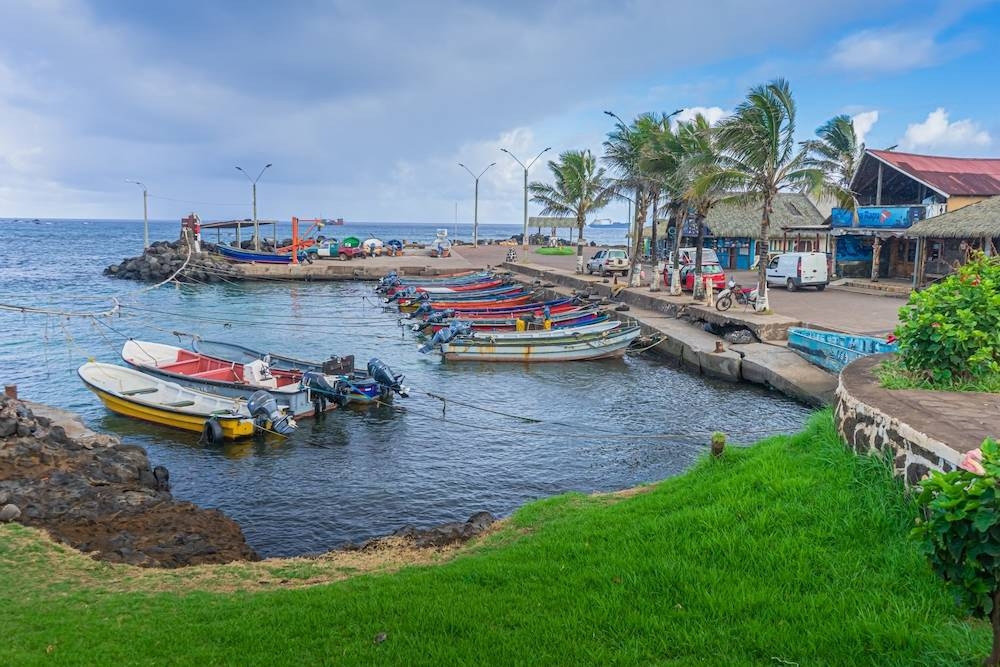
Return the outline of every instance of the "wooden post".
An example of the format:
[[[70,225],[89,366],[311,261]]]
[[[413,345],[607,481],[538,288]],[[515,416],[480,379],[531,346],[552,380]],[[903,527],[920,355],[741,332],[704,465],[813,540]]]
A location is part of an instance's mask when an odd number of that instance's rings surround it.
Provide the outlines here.
[[[872,259],[871,282],[879,282],[879,265],[881,246],[881,238],[876,234],[874,238],[872,249]]]
[[[291,264],[298,264],[297,254],[298,244],[298,223],[299,221],[297,217],[291,217],[292,235]]]
[[[9,398],[14,399],[18,399],[18,392],[17,385],[4,385],[4,394]]]

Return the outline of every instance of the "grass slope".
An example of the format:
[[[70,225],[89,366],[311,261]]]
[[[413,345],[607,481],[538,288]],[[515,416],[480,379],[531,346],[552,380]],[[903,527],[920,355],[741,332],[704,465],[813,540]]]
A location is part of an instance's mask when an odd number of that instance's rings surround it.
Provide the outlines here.
[[[881,461],[855,457],[838,442],[828,411],[817,415],[798,437],[775,437],[747,450],[734,450],[641,493],[590,497],[573,493],[525,506],[503,528],[446,564],[407,568],[394,574],[363,575],[328,585],[269,592],[122,592],[114,589],[115,568],[83,559],[15,527],[0,527],[0,664],[469,664],[860,665],[974,665],[989,649],[988,627],[964,620],[907,535],[915,513]],[[73,576],[58,576],[64,560]]]

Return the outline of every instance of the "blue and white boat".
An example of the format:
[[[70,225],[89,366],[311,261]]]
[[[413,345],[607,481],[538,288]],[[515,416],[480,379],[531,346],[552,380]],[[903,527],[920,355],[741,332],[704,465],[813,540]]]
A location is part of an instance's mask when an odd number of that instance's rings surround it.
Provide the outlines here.
[[[793,327],[788,330],[788,346],[812,363],[837,374],[849,363],[859,358],[875,354],[895,352],[899,349],[896,343],[873,337],[840,333],[804,328]]]

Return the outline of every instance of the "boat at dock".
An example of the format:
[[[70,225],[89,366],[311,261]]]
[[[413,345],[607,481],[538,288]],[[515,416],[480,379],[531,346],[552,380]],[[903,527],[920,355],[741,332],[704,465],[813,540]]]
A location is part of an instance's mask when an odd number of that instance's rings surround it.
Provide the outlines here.
[[[445,360],[466,361],[519,362],[541,362],[591,360],[623,356],[629,346],[640,334],[640,326],[622,326],[622,322],[614,321],[563,329],[517,332],[474,332],[466,325],[460,322],[438,332],[419,351],[426,353],[438,348]]]
[[[245,364],[222,360],[171,345],[130,339],[122,347],[121,356],[126,363],[140,371],[201,391],[229,397],[246,399],[256,390],[266,390],[296,418],[308,417],[350,402],[350,395],[356,391],[346,376],[321,373],[271,369],[263,359],[255,359]]]
[[[122,415],[183,430],[203,433],[209,442],[250,437],[259,431],[273,431],[283,435],[291,434],[297,426],[291,415],[281,411],[273,397],[266,391],[253,392],[248,399],[224,397],[196,390],[129,368],[97,362],[87,362],[78,369],[78,374],[88,389],[94,392],[109,410]]]
[[[864,356],[898,351],[898,344],[878,338],[797,327],[788,329],[788,347],[796,351],[808,361],[825,369],[838,374],[849,363]]]
[[[376,291],[387,292],[396,287],[415,286],[435,286],[463,284],[478,282],[492,279],[497,275],[489,271],[464,271],[447,274],[441,274],[434,276],[401,276],[393,271],[380,278],[376,287]]]
[[[395,373],[383,362],[376,358],[369,360],[366,371],[355,368],[353,356],[340,357],[334,356],[324,361],[311,361],[280,354],[262,351],[231,343],[195,338],[192,345],[195,352],[230,363],[248,364],[258,360],[265,362],[272,371],[290,371],[304,374],[310,372],[325,376],[330,375],[341,376],[348,381],[350,392],[346,394],[349,403],[366,404],[390,398],[394,394],[406,398],[409,390],[402,384],[405,379],[404,375]]]

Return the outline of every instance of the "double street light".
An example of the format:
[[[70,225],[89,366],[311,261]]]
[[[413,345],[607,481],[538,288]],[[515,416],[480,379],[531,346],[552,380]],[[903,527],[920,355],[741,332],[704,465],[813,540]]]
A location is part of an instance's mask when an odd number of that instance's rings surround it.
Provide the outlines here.
[[[255,250],[260,250],[259,230],[259,226],[257,218],[256,191],[256,185],[266,169],[270,168],[272,164],[268,163],[261,169],[256,178],[251,178],[247,172],[239,166],[234,167],[239,171],[245,175],[252,184],[252,209],[254,229]]]
[[[522,251],[526,259],[529,250],[528,245],[528,172],[530,168],[540,156],[551,149],[551,147],[546,147],[526,165],[518,159],[515,155],[505,148],[499,149],[507,154],[517,162],[524,169],[524,195],[523,226]]]
[[[148,210],[148,191],[145,184],[139,181],[130,179],[125,179],[125,182],[135,184],[141,188],[143,193],[144,229],[144,249],[149,248]]]
[[[473,177],[475,184],[474,215],[473,238],[473,246],[478,248],[478,186],[479,180],[490,168],[497,163],[494,162],[489,165],[477,176],[465,165],[462,162],[457,164],[464,169]]]

